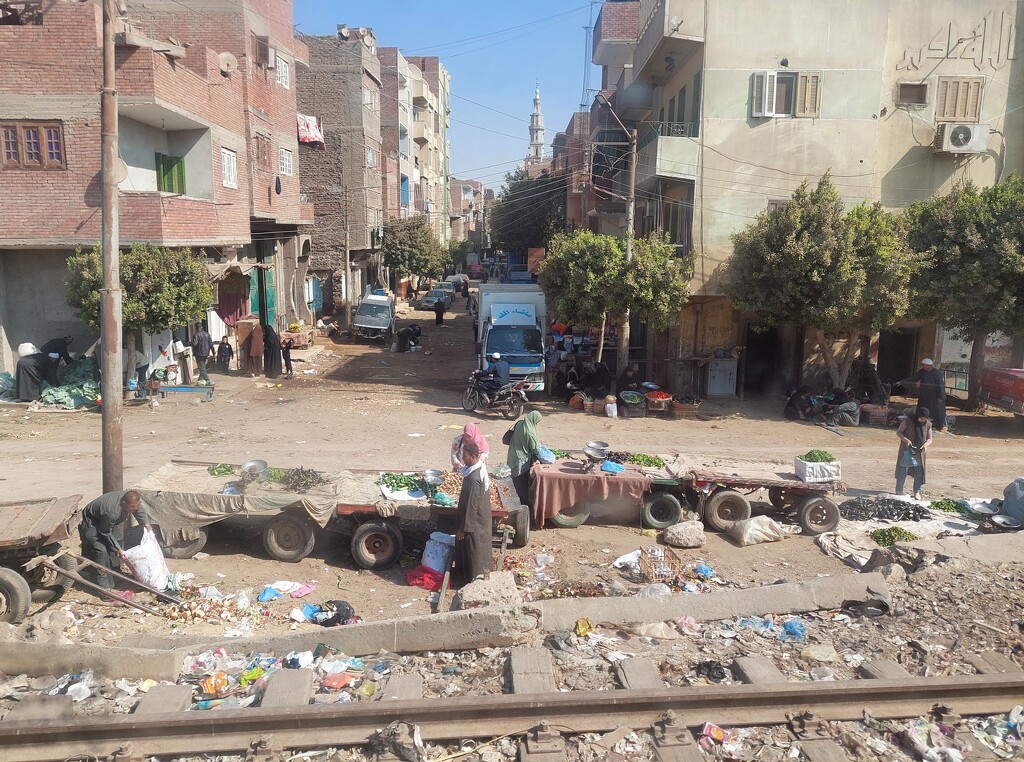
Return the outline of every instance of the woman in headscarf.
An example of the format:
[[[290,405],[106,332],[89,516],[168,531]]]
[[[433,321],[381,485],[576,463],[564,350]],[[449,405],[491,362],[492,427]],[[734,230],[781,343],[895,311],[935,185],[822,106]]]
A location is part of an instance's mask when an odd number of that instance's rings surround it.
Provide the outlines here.
[[[507,463],[511,470],[511,476],[522,505],[530,505],[529,482],[530,469],[537,458],[537,451],[541,445],[537,435],[536,426],[542,417],[539,411],[530,411],[523,420],[517,422],[514,427],[507,458]]]
[[[264,326],[264,357],[265,375],[270,378],[278,378],[282,373],[282,363],[281,342],[278,334],[274,328],[269,324]]]
[[[246,338],[243,343],[246,354],[246,368],[249,376],[257,376],[263,374],[264,350],[265,350],[263,329],[261,325],[257,324],[253,328],[251,333]]]
[[[462,433],[453,439],[451,449],[451,460],[453,467],[461,469],[466,466],[462,457],[462,452],[464,445],[471,442],[477,446],[480,460],[486,463],[489,455],[489,444],[477,425],[469,422],[464,428]]]
[[[914,498],[920,500],[922,496],[921,491],[926,479],[926,451],[932,441],[932,425],[929,419],[930,409],[918,406],[912,415],[905,418],[897,429],[900,445],[896,467],[896,494],[903,495],[907,474],[913,475]]]

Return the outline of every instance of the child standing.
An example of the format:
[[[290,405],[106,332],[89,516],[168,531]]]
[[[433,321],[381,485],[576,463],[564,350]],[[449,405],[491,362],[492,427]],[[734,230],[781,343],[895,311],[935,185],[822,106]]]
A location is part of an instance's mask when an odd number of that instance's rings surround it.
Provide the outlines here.
[[[228,372],[230,368],[230,364],[234,354],[234,350],[228,342],[225,336],[217,347],[217,362],[219,370],[224,373]]]
[[[286,373],[285,374],[285,378],[293,378],[293,369],[291,355],[291,351],[295,342],[293,338],[287,338],[282,342],[281,349]]]

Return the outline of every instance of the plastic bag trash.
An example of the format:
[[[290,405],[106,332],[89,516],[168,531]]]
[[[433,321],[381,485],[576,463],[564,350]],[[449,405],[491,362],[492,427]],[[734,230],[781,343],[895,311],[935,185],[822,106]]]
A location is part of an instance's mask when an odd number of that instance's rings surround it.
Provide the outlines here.
[[[70,686],[67,690],[67,695],[71,696],[73,701],[76,703],[88,698],[92,692],[88,686],[82,682],[80,682]]]
[[[166,589],[170,573],[159,544],[152,530],[144,529],[141,543],[136,547],[124,551],[125,556],[132,566],[136,580],[147,586],[162,591]]]
[[[695,672],[698,677],[703,677],[712,682],[720,682],[726,679],[726,673],[724,667],[720,662],[713,660],[710,660],[699,663],[696,667]]]
[[[744,617],[738,621],[737,626],[743,629],[752,629],[760,635],[774,635],[781,632],[770,618],[750,617]]]
[[[671,620],[672,625],[683,635],[695,636],[699,634],[701,626],[696,620],[691,617],[683,615],[675,618]]]
[[[637,597],[645,597],[645,598],[666,596],[672,594],[671,588],[667,585],[663,583],[651,583],[643,588],[637,593]]]
[[[802,642],[806,639],[807,627],[799,618],[792,618],[783,623],[782,631],[778,636],[779,640],[785,642]]]
[[[182,583],[189,581],[195,578],[194,573],[185,573],[178,572],[169,574],[167,582],[167,589],[169,592],[176,593],[180,592],[182,587]]]
[[[666,544],[681,548],[698,548],[704,546],[706,541],[703,522],[697,521],[690,521],[688,522],[680,522],[665,529],[663,537]]]
[[[701,562],[694,569],[695,573],[704,580],[710,579],[715,576],[714,570],[706,564]]]
[[[678,640],[682,636],[671,626],[665,622],[658,622],[640,626],[636,629],[636,633],[641,636],[659,640]]]
[[[639,567],[641,552],[639,549],[630,553],[621,556],[612,562],[612,566],[619,569],[623,569],[631,571],[639,571]]]
[[[742,546],[778,541],[784,538],[786,533],[782,526],[768,516],[759,516],[736,522],[727,530],[727,534]]]
[[[535,555],[535,559],[536,565],[539,570],[555,562],[555,557],[549,553],[542,552]]]
[[[315,583],[308,583],[295,590],[290,593],[290,597],[297,599],[301,598],[316,590],[316,584]]]
[[[207,600],[223,600],[224,596],[215,586],[203,586],[198,589],[199,598]]]
[[[285,656],[284,663],[285,668],[292,669],[307,668],[311,666],[314,660],[312,651],[305,651],[301,652],[295,651],[291,651]]]
[[[251,591],[247,590],[242,590],[237,595],[235,599],[236,608],[241,612],[247,612],[252,605]]]
[[[835,681],[835,674],[829,667],[817,667],[810,670],[810,675],[813,681]]]
[[[254,626],[252,620],[247,619],[243,620],[233,627],[226,629],[224,636],[230,638],[247,637],[253,634],[254,630]]]

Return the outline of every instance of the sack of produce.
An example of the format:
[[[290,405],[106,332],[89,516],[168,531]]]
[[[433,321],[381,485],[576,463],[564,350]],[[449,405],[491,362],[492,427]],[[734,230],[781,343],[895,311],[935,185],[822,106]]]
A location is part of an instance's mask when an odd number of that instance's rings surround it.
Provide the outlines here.
[[[162,591],[167,588],[168,578],[170,574],[160,546],[152,530],[146,529],[143,533],[142,541],[138,546],[124,551],[125,555],[132,566],[136,580],[147,586]]]
[[[786,533],[782,526],[768,516],[759,516],[748,519],[737,521],[727,530],[727,534],[743,546],[751,545],[782,540]]]
[[[680,548],[696,548],[703,547],[706,541],[703,522],[699,521],[679,522],[667,528],[664,532],[664,541],[669,545]]]
[[[455,543],[455,535],[438,532],[433,532],[426,544],[421,561],[423,566],[443,574],[448,565],[449,555]]]

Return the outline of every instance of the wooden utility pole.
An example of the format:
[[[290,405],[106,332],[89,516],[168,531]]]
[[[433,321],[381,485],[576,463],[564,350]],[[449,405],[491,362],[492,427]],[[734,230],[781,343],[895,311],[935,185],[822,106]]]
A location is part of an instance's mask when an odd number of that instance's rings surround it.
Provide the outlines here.
[[[119,160],[118,141],[118,124],[114,34],[115,0],[103,0],[103,84],[101,94],[102,267],[102,285],[100,297],[100,315],[102,420],[101,425],[102,451],[102,486],[104,493],[123,489],[123,399],[121,339],[122,327],[122,296],[119,273],[119,240],[117,164]],[[129,364],[134,370],[134,361]]]
[[[637,130],[633,129],[629,131],[629,175],[626,228],[626,255],[627,265],[632,262],[633,254],[634,221],[635,213],[635,196],[637,153]],[[628,366],[629,360],[630,320],[630,311],[627,304],[623,317],[622,323],[619,327],[616,361],[616,374],[622,374]]]

